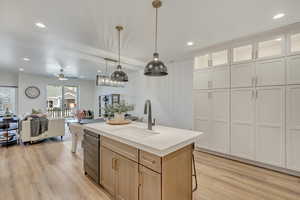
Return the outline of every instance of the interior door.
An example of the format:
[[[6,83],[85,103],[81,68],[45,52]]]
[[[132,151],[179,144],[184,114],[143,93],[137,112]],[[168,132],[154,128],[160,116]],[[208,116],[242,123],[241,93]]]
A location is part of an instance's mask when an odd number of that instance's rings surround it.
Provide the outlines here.
[[[212,88],[216,89],[229,88],[230,84],[230,70],[229,66],[217,66],[219,67],[214,67],[212,74]]]
[[[248,87],[252,87],[253,83],[253,79],[255,76],[255,63],[253,62],[249,62],[251,63],[245,63],[232,65],[231,68],[231,87],[234,88]]]
[[[194,130],[200,131],[204,133],[201,138],[201,139],[196,142],[196,146],[203,148],[209,148],[210,146],[209,135],[210,137],[210,127],[211,119],[210,121],[211,115],[211,100],[210,102],[211,96],[211,91],[203,91],[198,90],[194,91],[194,104],[193,102],[194,108]]]
[[[287,90],[287,126],[286,130],[287,154],[287,168],[300,171],[300,161],[299,157],[300,153],[300,87],[299,85],[297,86],[289,86]]]
[[[138,164],[135,162],[118,155],[117,154],[116,167],[115,165],[116,171],[116,200],[138,200],[138,189],[139,185],[138,180],[139,176],[138,171]]]
[[[285,111],[285,91],[284,87],[267,87],[265,88],[258,88],[256,98],[256,157],[257,161],[263,162],[269,164],[277,166],[284,167],[285,163],[285,144],[284,133]]]
[[[195,71],[194,70],[193,76],[193,85],[194,89],[207,89],[211,88],[212,80],[212,70],[210,69],[203,69]]]
[[[290,84],[300,84],[300,56],[292,56],[287,58],[287,83]]]
[[[214,90],[212,91],[212,95],[210,99],[212,103],[212,124],[211,122],[212,128],[211,133],[209,137],[210,143],[210,148],[215,151],[223,153],[228,153],[229,151],[229,109],[230,105],[229,100],[229,92],[228,88],[223,90]]]
[[[248,159],[255,159],[255,98],[255,90],[251,88],[246,88],[242,89],[233,89],[231,92],[231,153],[232,155]]]
[[[257,86],[267,86],[284,85],[285,83],[285,60],[283,59],[272,59],[274,60],[269,60],[257,62],[256,65],[256,70],[257,82]]]
[[[141,165],[139,165],[140,178],[139,193],[139,200],[160,200],[161,198],[161,175]]]
[[[100,183],[108,192],[108,193],[114,197],[115,195],[115,174],[114,170],[115,152],[114,154],[111,150],[104,148],[106,147],[100,147],[100,158],[101,156],[100,163]]]

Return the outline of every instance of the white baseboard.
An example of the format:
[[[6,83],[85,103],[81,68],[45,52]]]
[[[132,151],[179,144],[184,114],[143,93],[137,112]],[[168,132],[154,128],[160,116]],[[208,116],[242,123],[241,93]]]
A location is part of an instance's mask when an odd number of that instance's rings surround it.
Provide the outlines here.
[[[263,163],[246,159],[245,159],[230,155],[217,152],[201,148],[197,147],[195,147],[195,150],[198,151],[207,153],[221,157],[232,160],[237,161],[248,164],[263,168],[264,168],[279,172],[294,176],[300,177],[300,172],[284,168],[280,167],[278,167]]]

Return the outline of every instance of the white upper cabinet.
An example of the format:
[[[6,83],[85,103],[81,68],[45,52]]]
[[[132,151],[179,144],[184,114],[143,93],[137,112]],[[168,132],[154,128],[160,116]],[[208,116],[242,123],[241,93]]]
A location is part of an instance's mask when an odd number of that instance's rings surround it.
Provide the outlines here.
[[[198,56],[194,58],[194,70],[205,68],[209,67],[210,65],[210,54],[208,54],[204,55]]]
[[[270,58],[282,56],[284,55],[284,38],[283,36],[279,36],[277,37],[269,40],[258,42],[257,47],[257,53],[256,58],[259,59]]]
[[[261,162],[276,166],[285,167],[285,131],[284,127],[285,119],[285,91],[284,87],[263,87],[257,89],[256,100],[256,160]]]
[[[284,85],[285,83],[285,60],[286,59],[282,58],[280,59],[276,59],[260,61],[257,62],[255,72],[256,70],[256,77],[255,82],[256,86],[265,86]]]
[[[300,33],[296,33],[298,34],[294,34],[290,35],[290,53],[300,53]]]
[[[292,56],[287,58],[287,83],[290,84],[300,84],[300,56]]]
[[[228,51],[226,48],[225,50],[214,52],[211,54],[212,66],[216,66],[225,65],[229,64],[228,59]]]
[[[299,157],[300,153],[300,103],[300,87],[299,85],[297,86],[289,86],[287,89],[287,121],[286,128],[287,158],[287,168],[300,171],[300,161]]]
[[[232,58],[233,63],[237,63],[249,61],[253,59],[253,46],[254,45],[250,44],[248,45],[247,45],[236,47],[232,49]]]
[[[249,63],[245,63],[235,64],[231,66],[231,87],[234,88],[250,87],[254,86],[255,68],[255,63],[253,62],[247,62]]]

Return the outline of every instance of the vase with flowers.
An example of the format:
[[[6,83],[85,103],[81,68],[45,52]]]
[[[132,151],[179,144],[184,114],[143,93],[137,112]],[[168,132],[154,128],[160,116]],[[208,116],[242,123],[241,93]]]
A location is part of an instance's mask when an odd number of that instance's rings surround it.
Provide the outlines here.
[[[125,113],[129,112],[134,110],[134,106],[132,105],[128,105],[123,102],[119,104],[108,105],[104,108],[105,112],[107,112],[109,116],[114,116],[113,120],[120,121],[126,120],[125,119]]]

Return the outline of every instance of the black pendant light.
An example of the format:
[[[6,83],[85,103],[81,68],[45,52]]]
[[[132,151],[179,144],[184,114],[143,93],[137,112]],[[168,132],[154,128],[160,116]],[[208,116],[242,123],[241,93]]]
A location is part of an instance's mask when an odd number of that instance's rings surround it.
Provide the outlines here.
[[[163,62],[159,60],[159,55],[157,51],[157,42],[158,24],[158,8],[162,6],[162,2],[159,0],[154,0],[152,3],[152,5],[155,9],[155,20],[156,18],[155,25],[156,23],[155,30],[155,52],[153,55],[153,60],[149,62],[146,66],[144,71],[144,75],[149,76],[164,76],[168,75],[167,68]]]
[[[118,52],[119,50],[118,55],[118,63],[117,70],[112,73],[111,76],[111,80],[113,81],[124,82],[128,82],[128,76],[123,70],[122,72],[122,68],[120,60],[121,42],[120,43],[121,38],[120,37],[120,33],[123,29],[123,27],[121,26],[116,26],[116,28],[118,32],[118,48],[119,46]]]

